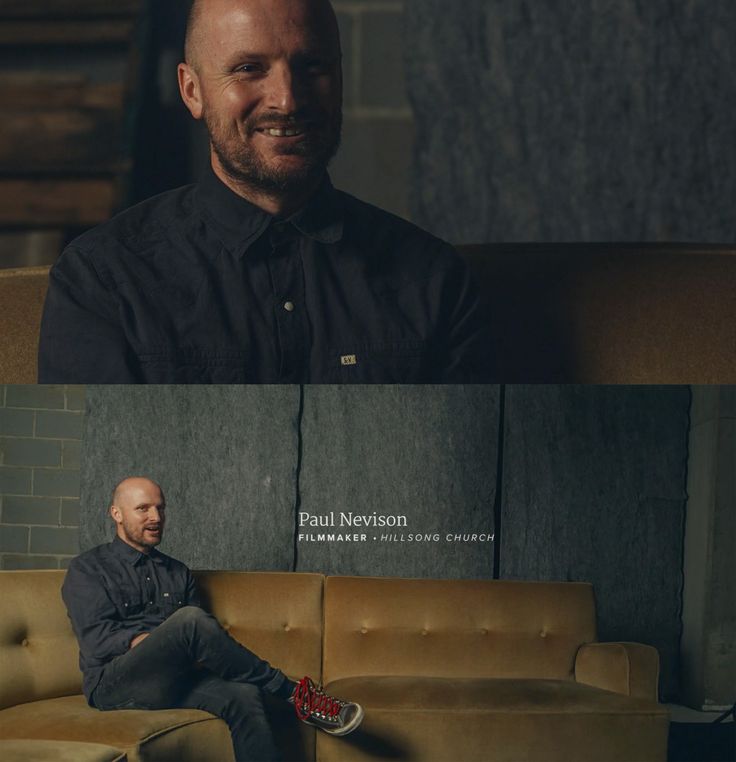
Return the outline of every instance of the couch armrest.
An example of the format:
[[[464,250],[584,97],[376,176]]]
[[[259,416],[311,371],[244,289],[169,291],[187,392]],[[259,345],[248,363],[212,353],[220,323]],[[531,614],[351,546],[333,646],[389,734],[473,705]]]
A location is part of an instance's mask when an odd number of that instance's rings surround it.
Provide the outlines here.
[[[654,647],[636,643],[618,642],[609,643],[590,643],[582,645],[576,654],[575,667],[575,678],[577,682],[633,697],[646,698],[658,701],[659,655]]]

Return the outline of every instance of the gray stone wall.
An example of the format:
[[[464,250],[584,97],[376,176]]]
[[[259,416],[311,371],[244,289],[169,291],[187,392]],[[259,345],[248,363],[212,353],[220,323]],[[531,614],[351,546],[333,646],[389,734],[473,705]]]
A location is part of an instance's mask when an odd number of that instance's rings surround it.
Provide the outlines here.
[[[334,510],[337,519],[343,512],[369,516],[374,513],[405,518],[405,527],[341,528],[343,532],[366,535],[366,542],[321,543],[308,541],[297,544],[297,569],[331,574],[376,575],[434,578],[492,578],[494,544],[488,540],[462,541],[463,534],[493,535],[499,414],[499,387],[490,386],[413,387],[409,386],[347,387],[337,390],[333,387],[318,386],[305,388],[299,510],[316,516]],[[305,526],[299,531],[310,537],[320,532]]]
[[[683,540],[685,512],[690,390],[685,387],[579,386],[508,386],[503,459],[503,506],[500,530],[500,574],[502,578],[592,581],[596,595],[599,637],[603,641],[637,641],[656,646],[661,656],[661,687],[665,696],[676,695],[678,681]]]
[[[0,569],[17,569],[63,568],[79,550],[79,467],[85,391],[83,387],[61,386],[24,386],[0,385]]]
[[[412,176],[412,211],[415,221],[455,243],[509,241],[664,241],[731,242],[736,234],[732,203],[736,190],[736,142],[732,139],[736,110],[735,58],[736,6],[731,0],[614,0],[587,0],[583,2],[521,2],[517,0],[464,0],[459,4],[438,0],[405,0],[407,85],[416,119],[416,143]]]
[[[88,426],[82,452],[82,528],[79,548],[84,550],[112,539],[115,527],[108,513],[111,489],[118,481],[132,475],[148,476],[163,486],[167,502],[167,526],[162,549],[194,568],[288,570],[292,564],[293,510],[297,489],[298,424],[300,391],[296,386],[90,386],[87,390]]]
[[[684,703],[701,710],[725,709],[733,704],[736,681],[736,574],[733,569],[736,551],[736,387],[694,386],[689,448],[691,455],[688,472],[688,503],[685,535],[682,646]]]
[[[232,387],[91,387],[87,389],[88,426],[83,448],[81,549],[110,540],[113,525],[107,514],[111,487],[120,479],[135,474],[151,476],[166,490],[168,527],[162,549],[196,568],[316,571],[321,573],[433,577],[489,577],[493,567],[493,542],[446,542],[446,532],[493,533],[494,472],[498,431],[498,387],[488,386],[406,387],[296,387],[292,386]],[[342,523],[341,512],[370,517],[376,514],[406,517],[406,525],[379,529]],[[302,513],[333,522],[315,527],[299,521]],[[441,534],[439,540],[411,541],[408,534]],[[384,534],[404,535],[404,541],[380,538]],[[340,539],[319,539],[320,532]]]

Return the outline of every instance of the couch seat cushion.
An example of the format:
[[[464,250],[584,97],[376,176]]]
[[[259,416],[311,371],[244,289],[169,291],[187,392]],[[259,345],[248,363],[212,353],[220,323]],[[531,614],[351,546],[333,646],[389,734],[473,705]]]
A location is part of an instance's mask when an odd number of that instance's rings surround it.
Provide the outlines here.
[[[5,762],[58,762],[120,762],[125,759],[125,754],[122,750],[99,744],[67,741],[50,741],[23,739],[12,739],[10,740],[0,740],[0,758]]]
[[[376,709],[408,711],[513,712],[576,713],[634,713],[651,712],[666,717],[668,711],[655,703],[644,699],[634,698],[570,681],[535,679],[519,679],[419,678],[386,676],[345,678],[329,684],[327,690],[338,697],[350,699]]]
[[[205,751],[210,751],[217,762],[232,760],[232,745],[228,729],[225,723],[207,712],[192,709],[142,710],[122,710],[103,712],[88,706],[84,697],[79,695],[20,704],[0,711],[0,739],[18,739],[22,738],[67,741],[94,742],[126,750],[129,762],[153,760],[161,762],[205,759]]]
[[[366,714],[360,730],[342,740],[318,734],[317,751],[321,762],[346,762],[384,757],[411,760],[445,760],[450,759],[502,761],[538,760],[566,762],[597,760],[604,761],[665,760],[668,723],[668,711],[654,702],[622,695],[569,681],[522,679],[476,679],[388,677],[347,677],[330,683],[325,689],[331,694],[363,704]]]
[[[130,748],[143,739],[194,723],[219,721],[210,714],[201,710],[177,709],[152,711],[142,710],[124,710],[103,712],[88,706],[83,696],[79,695],[31,702],[0,710],[0,738],[33,738],[97,742],[121,748]]]

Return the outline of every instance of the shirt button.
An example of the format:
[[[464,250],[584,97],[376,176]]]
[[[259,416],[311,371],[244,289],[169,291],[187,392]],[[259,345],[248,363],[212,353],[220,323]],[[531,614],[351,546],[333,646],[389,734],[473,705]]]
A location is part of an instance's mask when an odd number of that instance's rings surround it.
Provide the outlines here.
[[[295,308],[294,302],[288,301],[284,303],[284,309],[289,312],[293,312]]]
[[[150,581],[150,577],[146,577],[146,581]]]

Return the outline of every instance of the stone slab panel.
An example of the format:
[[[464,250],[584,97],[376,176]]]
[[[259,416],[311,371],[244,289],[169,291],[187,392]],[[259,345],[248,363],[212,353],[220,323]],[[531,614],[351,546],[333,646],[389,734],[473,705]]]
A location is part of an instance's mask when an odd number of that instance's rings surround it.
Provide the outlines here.
[[[446,533],[492,533],[498,429],[499,388],[495,386],[405,386],[311,387],[305,388],[300,512],[329,518],[334,511],[335,527],[301,527],[301,533],[366,534],[366,541],[302,541],[297,544],[297,570],[335,574],[437,578],[491,578],[493,573],[493,542],[445,542]],[[406,516],[406,527],[370,527],[340,526],[342,512],[363,515]],[[439,535],[439,541],[408,541],[409,535]],[[383,534],[404,537],[404,541],[380,541]]]
[[[406,0],[404,56],[408,91],[417,124],[412,181],[412,220],[455,243],[530,241],[733,241],[736,231],[732,200],[736,194],[736,143],[733,139],[736,103],[735,63],[736,4],[729,0],[650,0],[646,2],[595,0],[562,3],[477,0],[449,3],[444,0]]]
[[[396,12],[366,12],[361,15],[360,23],[361,33],[360,105],[372,107],[402,109],[408,107],[403,60],[403,36],[401,12],[398,8]]]
[[[107,514],[112,486],[128,475],[148,475],[162,485],[167,499],[167,527],[161,550],[198,569],[289,570],[291,566],[296,484],[299,387],[274,386],[248,387],[196,387],[174,386],[137,388],[91,386],[87,388],[86,433],[82,449],[81,522],[80,541],[83,551],[112,538],[114,524]]]
[[[689,389],[682,387],[508,386],[504,443],[503,506],[500,533],[500,578],[593,582],[595,590],[600,641],[638,641],[658,647],[661,660],[661,687],[665,696],[673,694],[677,681],[682,579],[683,532],[686,489]]]

